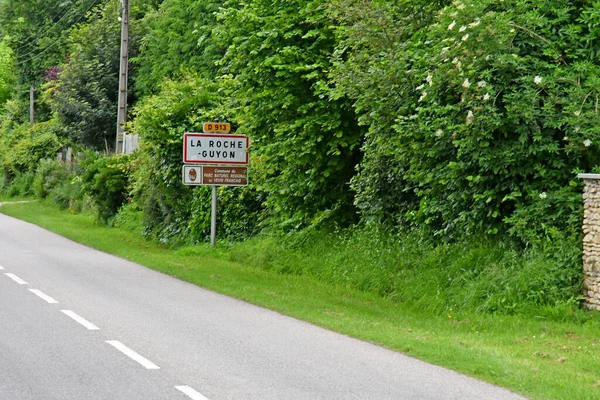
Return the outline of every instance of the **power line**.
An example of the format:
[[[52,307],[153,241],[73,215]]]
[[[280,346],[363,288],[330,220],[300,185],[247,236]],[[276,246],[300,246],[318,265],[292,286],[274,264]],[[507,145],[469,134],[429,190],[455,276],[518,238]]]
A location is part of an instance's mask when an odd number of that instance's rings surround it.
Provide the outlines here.
[[[61,11],[48,19],[54,21],[55,18],[62,14],[63,14],[58,21],[54,22],[54,25],[42,32],[41,29],[34,34],[29,36],[26,43],[13,50],[16,52],[35,43],[35,39],[41,37],[39,36],[44,36],[48,33],[60,23],[69,13],[67,12],[63,13],[62,9]],[[71,13],[71,15],[74,15],[76,11]],[[61,28],[67,27],[66,25]],[[71,9],[70,11],[75,11]],[[62,3],[65,4],[67,3]]]
[[[34,50],[27,53],[17,57],[21,58],[26,57],[28,57],[27,56],[36,52],[36,50]],[[94,5],[98,0],[94,0],[89,8],[84,12],[83,16],[85,16],[87,13]],[[80,21],[82,16],[80,16],[75,22],[70,25],[72,26],[76,24],[76,23]],[[69,14],[65,13],[61,19],[67,16]],[[71,14],[71,15],[75,15],[76,11]],[[66,24],[63,28],[63,29],[67,27],[67,25]],[[46,31],[47,33],[48,31],[53,28],[51,28]],[[25,45],[20,48],[25,47],[26,47],[26,45]],[[29,43],[33,44],[33,41]]]
[[[53,47],[63,39],[59,37],[58,39],[53,42],[49,45],[43,50],[36,55],[25,60],[19,62],[15,64],[18,66],[24,64],[28,62],[36,59],[40,57]],[[100,0],[94,0],[88,8],[73,24],[74,26],[81,21],[87,14],[96,4]],[[33,51],[21,56],[23,57],[27,56],[36,52]]]

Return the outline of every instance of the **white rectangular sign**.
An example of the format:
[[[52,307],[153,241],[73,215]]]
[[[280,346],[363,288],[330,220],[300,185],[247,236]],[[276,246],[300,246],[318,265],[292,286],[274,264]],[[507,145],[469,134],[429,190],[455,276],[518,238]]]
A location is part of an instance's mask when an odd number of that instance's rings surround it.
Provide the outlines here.
[[[241,135],[200,133],[184,133],[184,146],[183,159],[184,163],[214,164],[248,165],[248,158],[249,138]]]

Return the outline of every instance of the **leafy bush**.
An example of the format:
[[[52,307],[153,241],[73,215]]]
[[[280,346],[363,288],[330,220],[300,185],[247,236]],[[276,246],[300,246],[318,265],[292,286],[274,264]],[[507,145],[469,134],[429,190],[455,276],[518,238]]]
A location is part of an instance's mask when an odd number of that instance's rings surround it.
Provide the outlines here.
[[[81,163],[83,169],[83,173],[81,177],[83,192],[90,197],[100,221],[107,222],[109,218],[115,215],[126,200],[128,196],[128,190],[130,183],[130,179],[135,166],[133,162],[133,156],[129,155],[125,155],[109,157],[94,155],[94,153],[88,153],[88,157]]]
[[[116,227],[124,229],[142,236],[144,232],[143,215],[142,210],[139,209],[135,203],[126,203],[120,208],[118,212],[114,218],[111,222],[113,227]]]
[[[31,196],[33,193],[33,182],[35,177],[32,172],[26,172],[22,173],[17,173],[11,181],[5,190],[5,192],[8,196],[15,197]]]
[[[257,235],[263,227],[265,216],[265,211],[261,201],[261,193],[250,187],[218,187],[217,192],[217,235],[221,240],[236,241],[241,241]],[[189,224],[190,234],[195,241],[208,241],[210,237],[212,191],[210,187],[199,187],[194,190],[193,199],[191,205],[191,212]]]
[[[160,2],[159,10],[148,12],[140,23],[145,27],[145,33],[140,54],[132,59],[136,66],[135,86],[138,93],[145,95],[155,94],[159,91],[161,83],[166,79],[176,79],[181,76],[183,72],[201,74],[210,79],[218,77],[217,69],[215,62],[220,58],[222,51],[212,39],[212,29],[217,23],[215,14],[224,1],[220,0],[169,0]]]
[[[40,198],[45,198],[59,185],[63,182],[70,180],[72,173],[69,166],[67,164],[51,159],[45,159],[40,161],[39,165],[35,173],[35,178],[33,187],[33,191],[36,196]]]
[[[342,13],[352,28],[343,32],[351,48],[340,57],[336,77],[338,89],[356,99],[355,105],[363,122],[371,126],[360,171],[353,184],[357,192],[357,202],[365,218],[400,223],[427,224],[445,236],[476,232],[498,233],[509,231],[526,242],[536,237],[543,237],[553,230],[577,230],[581,213],[581,183],[576,180],[576,171],[591,171],[598,165],[599,119],[597,104],[600,69],[595,50],[600,42],[596,26],[597,7],[589,2],[512,0],[501,2],[488,0],[476,2],[456,1],[414,24],[402,24],[413,8],[391,2],[372,2],[362,15],[351,10]],[[380,96],[376,88],[391,87],[386,98],[391,98],[392,109]],[[359,28],[370,24],[372,33],[361,38]],[[368,85],[377,79],[381,80],[373,88]]]
[[[31,129],[28,124],[13,125],[7,122],[0,134],[0,158],[1,166],[9,176],[16,174],[35,170],[42,159],[53,158],[62,145],[55,133],[56,126],[55,121],[48,121],[48,122],[37,124]]]
[[[325,14],[325,1],[292,1],[278,2],[257,0],[250,2],[229,2],[219,11],[219,23],[213,32],[217,42],[228,49],[220,63],[226,77],[230,77],[233,90],[231,96],[239,105],[240,131],[251,137],[257,190],[264,193],[271,224],[286,230],[293,230],[327,220],[344,225],[355,221],[356,213],[349,184],[360,158],[359,148],[365,132],[357,126],[356,116],[345,96],[330,97],[328,73],[332,66],[330,58],[335,49],[336,39],[329,20]]]
[[[68,209],[76,213],[82,211],[85,203],[83,193],[83,187],[80,179],[73,177],[73,180],[67,179],[62,181],[50,191],[49,197],[54,203],[58,204],[61,209]]]

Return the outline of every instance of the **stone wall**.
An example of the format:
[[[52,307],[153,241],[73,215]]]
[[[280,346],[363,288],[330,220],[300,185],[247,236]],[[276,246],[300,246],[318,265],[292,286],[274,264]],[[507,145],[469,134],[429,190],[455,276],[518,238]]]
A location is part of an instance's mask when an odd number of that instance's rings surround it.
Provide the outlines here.
[[[600,174],[580,174],[579,177],[583,179],[585,184],[583,196],[584,204],[583,233],[584,231],[583,248],[584,293],[585,299],[583,306],[589,309],[600,310]]]

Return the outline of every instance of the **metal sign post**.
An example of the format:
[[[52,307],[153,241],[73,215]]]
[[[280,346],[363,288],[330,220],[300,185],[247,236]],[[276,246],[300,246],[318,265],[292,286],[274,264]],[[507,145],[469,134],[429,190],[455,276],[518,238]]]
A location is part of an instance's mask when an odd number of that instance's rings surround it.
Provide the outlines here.
[[[211,223],[211,234],[210,243],[211,247],[215,247],[216,235],[217,210],[217,187],[213,185],[212,188],[212,200]]]

